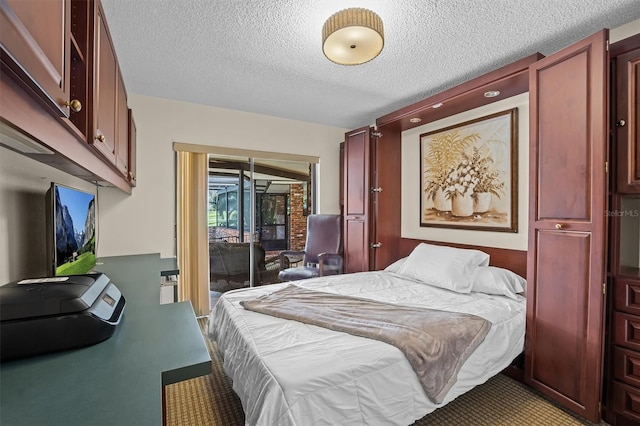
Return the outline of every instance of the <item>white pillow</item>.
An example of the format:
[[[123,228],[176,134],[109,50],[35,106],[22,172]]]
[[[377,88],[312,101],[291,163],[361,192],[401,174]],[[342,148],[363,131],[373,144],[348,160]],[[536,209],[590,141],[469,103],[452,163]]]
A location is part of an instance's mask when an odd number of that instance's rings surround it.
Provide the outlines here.
[[[387,266],[383,271],[397,273],[400,269],[408,257],[404,257]]]
[[[489,265],[489,255],[479,250],[463,249],[421,243],[413,250],[397,273],[406,277],[424,282],[428,284],[461,293],[470,293],[477,267]]]
[[[518,299],[516,294],[526,292],[526,280],[522,277],[509,270],[491,266],[485,267],[479,267],[472,285],[471,291],[488,294],[503,295],[515,300]]]

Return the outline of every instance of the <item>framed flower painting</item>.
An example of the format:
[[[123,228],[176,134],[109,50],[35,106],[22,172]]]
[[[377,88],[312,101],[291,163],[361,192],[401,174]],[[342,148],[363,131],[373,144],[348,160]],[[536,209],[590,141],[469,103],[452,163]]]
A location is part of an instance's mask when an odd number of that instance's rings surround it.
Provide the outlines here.
[[[421,188],[420,201],[420,226],[458,228],[491,231],[517,232],[517,108],[515,108],[420,135]]]

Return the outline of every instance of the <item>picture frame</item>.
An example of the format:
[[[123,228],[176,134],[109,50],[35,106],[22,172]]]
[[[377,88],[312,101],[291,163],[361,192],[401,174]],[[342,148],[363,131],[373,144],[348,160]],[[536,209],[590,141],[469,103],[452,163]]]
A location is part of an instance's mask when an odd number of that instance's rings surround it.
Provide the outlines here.
[[[481,231],[518,232],[517,212],[518,204],[517,195],[518,169],[517,164],[518,152],[518,108],[513,108],[420,135],[420,226],[468,229]]]

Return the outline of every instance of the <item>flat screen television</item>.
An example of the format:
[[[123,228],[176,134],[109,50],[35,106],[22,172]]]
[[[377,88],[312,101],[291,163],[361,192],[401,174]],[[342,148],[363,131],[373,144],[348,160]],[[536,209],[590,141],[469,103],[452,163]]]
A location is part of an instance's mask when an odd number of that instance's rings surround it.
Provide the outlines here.
[[[96,266],[96,195],[53,182],[46,195],[48,255],[51,276],[59,276],[87,274]]]

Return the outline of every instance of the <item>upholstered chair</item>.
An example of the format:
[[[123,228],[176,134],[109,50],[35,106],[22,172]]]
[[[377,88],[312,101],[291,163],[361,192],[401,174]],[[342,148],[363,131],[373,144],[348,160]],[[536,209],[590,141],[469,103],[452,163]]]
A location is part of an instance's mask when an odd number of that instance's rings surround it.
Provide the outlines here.
[[[280,253],[280,271],[278,277],[281,281],[293,281],[321,276],[341,274],[343,266],[342,248],[341,215],[313,214],[307,217],[307,231],[305,247],[303,251],[284,251]],[[302,258],[302,264],[296,267],[285,268],[287,260],[297,256]]]

